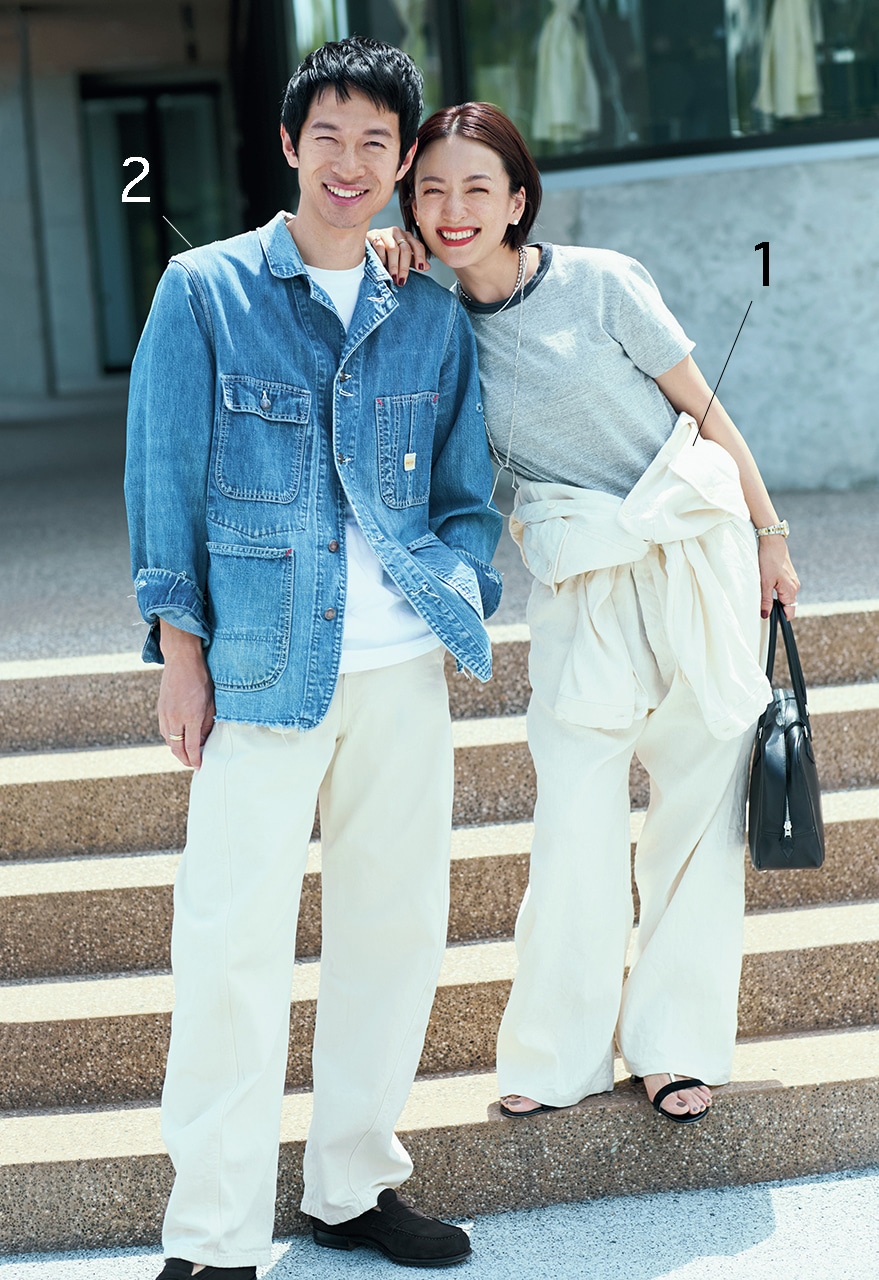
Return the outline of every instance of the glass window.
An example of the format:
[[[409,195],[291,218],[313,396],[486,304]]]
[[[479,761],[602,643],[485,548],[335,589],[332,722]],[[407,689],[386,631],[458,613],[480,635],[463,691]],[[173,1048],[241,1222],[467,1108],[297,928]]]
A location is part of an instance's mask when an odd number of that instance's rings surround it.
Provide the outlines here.
[[[496,102],[515,120],[544,167],[751,146],[879,134],[879,3],[875,0],[346,0],[294,0],[301,50],[344,31],[360,31],[406,48],[425,71],[427,109],[473,97]]]
[[[542,161],[573,157],[609,159],[622,150],[634,155],[710,149],[744,138],[798,141],[859,124],[862,132],[879,130],[879,5],[868,0],[477,0],[463,4],[469,79],[474,96],[498,102],[515,120]]]
[[[228,216],[220,153],[216,92],[187,89],[176,91],[146,87],[140,92],[87,98],[83,101],[93,242],[96,267],[104,369],[108,371],[129,368],[158,280],[170,256],[191,244],[200,245],[228,234]],[[122,203],[122,188],[139,177],[142,167],[123,163],[128,156],[148,158],[149,171],[129,194],[140,199]]]
[[[441,67],[441,41],[440,30],[444,9],[449,11],[453,6],[428,0],[349,0],[348,7],[350,29],[393,44],[409,53],[424,75],[424,95],[426,114],[430,114],[446,103]],[[453,16],[447,12],[446,20]]]

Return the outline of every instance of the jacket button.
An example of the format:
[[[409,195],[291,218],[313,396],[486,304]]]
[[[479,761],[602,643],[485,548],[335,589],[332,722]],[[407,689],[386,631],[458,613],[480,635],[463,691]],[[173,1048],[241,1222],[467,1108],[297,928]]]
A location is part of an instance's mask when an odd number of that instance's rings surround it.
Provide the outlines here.
[[[326,620],[331,620],[335,619],[336,615],[336,610],[332,607],[325,610],[323,615]]]
[[[333,553],[337,552],[339,549],[339,542],[333,538],[328,544],[328,550]]]

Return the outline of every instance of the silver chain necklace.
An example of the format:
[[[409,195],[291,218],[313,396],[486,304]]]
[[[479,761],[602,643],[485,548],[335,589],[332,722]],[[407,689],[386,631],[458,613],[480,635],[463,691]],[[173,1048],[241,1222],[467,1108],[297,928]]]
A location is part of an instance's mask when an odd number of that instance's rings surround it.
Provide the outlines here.
[[[518,257],[519,263],[516,281],[512,292],[503,304],[497,311],[490,313],[496,315],[506,309],[519,291],[523,288],[527,267],[527,248],[521,244],[518,249]],[[468,294],[459,280],[457,284],[459,295],[466,305],[473,307],[484,305],[479,303]]]
[[[499,468],[494,481],[488,502],[488,508],[503,516],[496,506],[492,509],[492,504],[501,474],[506,470],[510,473],[514,490],[519,489],[514,469],[510,465],[510,460],[516,417],[520,356],[524,308],[525,279],[527,271],[527,248],[523,245],[518,248],[519,260],[519,269],[515,286],[512,293],[502,306],[490,314],[495,317],[507,308],[518,293],[520,294],[517,336],[514,369],[512,402],[510,428],[505,457],[501,458],[486,424],[486,430],[489,446]],[[474,301],[466,292],[458,280],[457,285],[459,295],[466,304],[475,305]]]

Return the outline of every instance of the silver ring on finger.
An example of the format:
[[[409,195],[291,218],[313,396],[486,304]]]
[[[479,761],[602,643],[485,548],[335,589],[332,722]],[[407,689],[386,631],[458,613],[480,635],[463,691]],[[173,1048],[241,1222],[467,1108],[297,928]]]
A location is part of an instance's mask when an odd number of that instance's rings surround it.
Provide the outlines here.
[[[185,740],[185,734],[169,734],[169,741],[176,742],[180,742]]]

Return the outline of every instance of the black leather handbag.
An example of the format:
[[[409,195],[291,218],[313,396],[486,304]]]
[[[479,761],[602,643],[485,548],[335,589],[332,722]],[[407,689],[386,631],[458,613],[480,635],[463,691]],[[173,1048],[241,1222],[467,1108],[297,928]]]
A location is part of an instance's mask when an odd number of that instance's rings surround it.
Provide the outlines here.
[[[797,868],[819,868],[823,863],[825,854],[820,792],[807,707],[805,683],[792,629],[778,600],[773,603],[766,674],[771,682],[774,666],[778,626],[782,630],[793,690],[774,689],[772,700],[759,720],[752,759],[749,799],[748,838],[752,864],[758,870]]]

